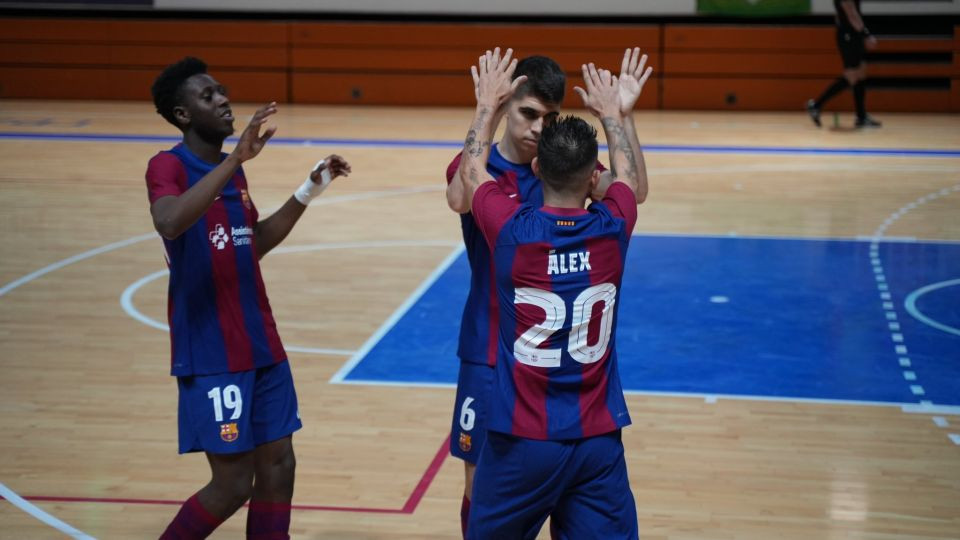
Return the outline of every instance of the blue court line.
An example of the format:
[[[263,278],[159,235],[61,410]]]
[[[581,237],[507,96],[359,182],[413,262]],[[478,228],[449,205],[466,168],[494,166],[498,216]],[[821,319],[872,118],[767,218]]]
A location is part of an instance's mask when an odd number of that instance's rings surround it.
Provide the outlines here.
[[[951,158],[960,157],[960,149],[859,148],[779,147],[680,145],[643,145],[646,152],[663,153],[753,154],[865,156]],[[364,139],[345,139],[274,137],[270,144],[292,146],[330,146],[453,149],[460,149],[464,143],[457,141]],[[0,140],[48,140],[78,142],[114,142],[145,143],[162,142],[174,144],[181,141],[181,137],[174,136],[104,134],[33,133],[29,132],[0,132]],[[227,141],[232,142],[237,139],[232,138]]]

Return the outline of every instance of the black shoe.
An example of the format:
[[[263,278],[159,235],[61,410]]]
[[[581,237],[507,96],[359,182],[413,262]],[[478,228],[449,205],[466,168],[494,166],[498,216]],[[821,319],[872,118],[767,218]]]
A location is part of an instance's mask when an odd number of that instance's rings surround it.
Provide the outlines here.
[[[816,105],[815,101],[811,99],[807,101],[806,108],[808,114],[813,122],[817,127],[821,127],[820,113],[821,113],[820,109]]]
[[[866,116],[857,119],[855,123],[855,128],[878,128],[882,126],[881,122],[876,120],[867,114]]]

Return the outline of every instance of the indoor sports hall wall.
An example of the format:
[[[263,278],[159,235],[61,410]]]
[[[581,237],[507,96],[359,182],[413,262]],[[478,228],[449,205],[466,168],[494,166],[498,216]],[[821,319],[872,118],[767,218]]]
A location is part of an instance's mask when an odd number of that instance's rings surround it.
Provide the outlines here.
[[[311,0],[273,0],[267,5],[261,0],[153,0],[155,9],[206,10],[302,11],[386,13],[453,14],[520,14],[543,15],[545,5],[549,5],[551,15],[583,15],[591,17],[617,15],[641,16],[658,15],[693,15],[697,12],[698,0],[595,0],[587,3],[577,0],[551,0],[546,3],[541,0],[489,0],[482,2],[471,0],[406,0],[402,2],[384,2],[380,0],[326,0],[322,3]],[[960,13],[960,0],[864,0],[864,11],[869,14],[905,14],[932,13],[937,14]],[[810,0],[810,12],[814,14],[833,14],[833,0]]]
[[[316,104],[413,105],[466,106],[474,100],[466,71],[480,50],[493,45],[513,46],[520,55],[543,53],[555,57],[575,80],[581,63],[590,61],[616,68],[625,46],[639,46],[650,55],[656,78],[639,105],[645,109],[796,110],[837,76],[840,66],[831,25],[716,24],[673,22],[642,24],[617,24],[372,21],[321,21],[197,19],[83,17],[7,16],[0,19],[0,98],[149,100],[149,85],[160,68],[188,54],[206,59],[216,76],[235,89],[234,100],[248,102],[269,101]],[[933,34],[883,38],[869,70],[879,85],[870,94],[870,108],[877,111],[960,112],[960,31],[949,23]],[[853,101],[846,95],[835,106],[850,109]]]

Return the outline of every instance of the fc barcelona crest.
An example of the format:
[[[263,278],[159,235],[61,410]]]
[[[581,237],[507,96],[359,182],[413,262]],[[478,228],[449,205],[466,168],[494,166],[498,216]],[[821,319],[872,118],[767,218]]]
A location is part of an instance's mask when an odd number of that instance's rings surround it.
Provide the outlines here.
[[[246,189],[241,189],[240,192],[243,205],[248,209],[252,208],[251,207],[251,201],[248,193]]]
[[[226,442],[234,442],[238,437],[238,429],[236,423],[228,423],[226,424],[222,424],[220,434],[222,440]]]
[[[472,440],[470,435],[466,433],[461,432],[459,438],[459,446],[462,451],[467,452],[471,451],[472,445]]]

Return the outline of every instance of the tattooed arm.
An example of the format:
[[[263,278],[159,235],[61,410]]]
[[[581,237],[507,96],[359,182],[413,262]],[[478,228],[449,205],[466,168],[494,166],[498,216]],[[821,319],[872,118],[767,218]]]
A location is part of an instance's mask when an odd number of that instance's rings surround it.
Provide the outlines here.
[[[484,182],[493,180],[485,168],[489,157],[493,136],[504,111],[503,106],[509,99],[518,86],[526,80],[525,75],[512,80],[512,75],[516,67],[517,61],[511,58],[513,49],[507,49],[503,57],[500,57],[500,48],[495,48],[493,52],[489,51],[479,58],[478,66],[471,67],[477,101],[476,111],[465,141],[458,172],[452,182],[461,182],[460,208],[471,209],[474,191]],[[450,202],[450,192],[448,188],[448,202]]]
[[[646,178],[645,171],[641,176],[642,157],[638,160],[635,145],[631,139],[636,139],[636,132],[621,112],[619,79],[606,70],[599,70],[592,64],[582,66],[586,90],[578,87],[574,89],[583,98],[586,108],[601,120],[609,149],[612,178],[606,187],[617,181],[625,183],[637,196],[638,201],[642,200],[638,193],[646,194]]]
[[[646,198],[648,189],[645,161],[634,122],[633,113],[633,108],[640,96],[643,88],[652,72],[652,68],[647,66],[648,55],[642,54],[638,46],[631,49],[626,49],[623,57],[619,79],[620,113],[624,120],[624,133],[633,150],[638,176],[638,184],[635,193],[638,203],[642,203]],[[607,189],[614,179],[614,175],[610,170],[601,175],[599,184],[591,195],[594,200],[602,199]]]

